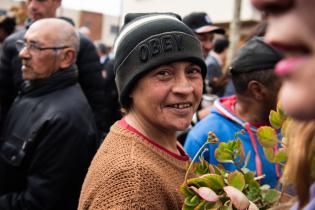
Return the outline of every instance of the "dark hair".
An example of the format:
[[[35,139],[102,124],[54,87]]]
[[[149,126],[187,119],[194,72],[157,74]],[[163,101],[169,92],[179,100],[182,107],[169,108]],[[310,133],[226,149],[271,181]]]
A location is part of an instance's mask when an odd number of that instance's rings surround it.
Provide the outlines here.
[[[75,25],[74,21],[70,18],[65,16],[61,16],[57,18],[67,21],[69,23],[73,26],[75,26]]]
[[[276,75],[275,74],[273,69],[268,69],[270,70],[263,70],[259,71],[249,72],[238,74],[232,74],[232,76],[231,76],[235,89],[236,93],[240,94],[244,94],[246,92],[249,82],[254,80],[259,82],[266,86],[270,86],[270,84],[272,84],[278,79]]]
[[[219,54],[223,52],[227,47],[228,49],[229,43],[230,42],[226,39],[216,39],[214,42],[214,46],[213,48],[214,52],[219,53]]]
[[[2,29],[9,35],[14,32],[16,24],[15,18],[13,17],[6,16],[2,16],[1,18],[0,16],[0,29]]]
[[[106,54],[108,53],[108,48],[105,44],[101,43],[97,43],[96,45],[95,43],[96,48],[100,50],[101,53]]]

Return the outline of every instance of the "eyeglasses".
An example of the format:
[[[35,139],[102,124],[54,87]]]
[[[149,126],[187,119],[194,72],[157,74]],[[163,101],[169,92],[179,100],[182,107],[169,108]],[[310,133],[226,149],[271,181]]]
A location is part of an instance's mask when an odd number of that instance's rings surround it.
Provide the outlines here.
[[[61,49],[69,48],[69,46],[50,47],[41,47],[34,43],[26,43],[22,40],[17,40],[16,43],[16,48],[18,51],[19,53],[25,46],[26,48],[29,52],[34,52],[34,53],[46,50],[53,50],[55,51]]]

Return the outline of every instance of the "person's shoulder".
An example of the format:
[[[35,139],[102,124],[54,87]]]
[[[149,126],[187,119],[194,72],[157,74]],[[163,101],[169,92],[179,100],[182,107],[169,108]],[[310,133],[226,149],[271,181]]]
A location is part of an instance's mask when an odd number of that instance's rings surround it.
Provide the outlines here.
[[[222,124],[224,120],[224,117],[217,112],[218,111],[212,108],[210,113],[204,118],[197,123],[192,129],[193,130],[208,130],[210,127],[215,126],[220,126],[220,124]]]
[[[203,140],[207,138],[209,132],[211,131],[215,133],[217,135],[221,133],[224,133],[225,129],[227,129],[227,125],[226,124],[228,119],[227,119],[222,115],[215,109],[212,109],[211,113],[205,117],[205,118],[200,121],[190,130],[187,138],[186,141],[192,138],[198,141],[205,141]]]
[[[90,39],[80,32],[78,32],[79,36],[80,46],[80,50],[83,46],[83,48],[88,46],[91,47],[93,46],[95,48],[94,44],[93,43]]]
[[[23,28],[21,29],[20,29],[16,31],[10,35],[5,39],[5,42],[10,41],[16,41],[18,39],[22,39],[26,32],[26,30],[27,29]]]
[[[26,31],[26,29],[20,29],[9,36],[4,40],[3,45],[4,50],[10,48],[8,49],[14,48],[15,50],[15,45],[17,40],[22,39],[23,39],[24,35]]]

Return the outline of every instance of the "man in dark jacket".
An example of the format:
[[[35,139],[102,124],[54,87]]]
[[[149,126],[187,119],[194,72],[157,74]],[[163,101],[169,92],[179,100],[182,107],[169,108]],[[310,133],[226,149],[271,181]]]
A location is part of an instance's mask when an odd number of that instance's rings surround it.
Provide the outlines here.
[[[78,48],[78,37],[73,27],[63,20],[54,18],[47,18],[34,22],[27,31],[23,40],[18,40],[16,46],[22,61],[22,78],[27,81],[16,98],[9,111],[4,125],[0,143],[0,209],[7,210],[37,209],[46,210],[75,210],[77,206],[81,186],[91,160],[96,150],[96,129],[93,114],[80,86],[77,82],[77,72],[75,61]]]
[[[114,59],[110,57],[109,52],[110,49],[105,44],[101,43],[98,43],[95,45],[100,59],[100,62],[102,66],[102,75],[104,80],[104,88],[106,92],[107,96],[105,99],[106,103],[106,109],[103,109],[103,113],[106,118],[107,119],[104,118],[102,122],[104,126],[104,130],[107,134],[108,133],[111,126],[118,120],[122,117],[122,113],[120,111],[120,106],[118,96],[118,92],[115,81],[114,66]]]
[[[104,131],[105,124],[103,121],[106,117],[106,103],[105,99],[107,95],[104,89],[104,80],[101,75],[101,71],[102,69],[93,43],[87,38],[80,33],[80,48],[78,54],[76,63],[78,68],[79,76],[78,80],[83,90],[94,113],[97,126],[100,136]],[[3,46],[3,54],[0,60],[0,127],[2,127],[7,112],[18,92],[25,85],[21,73],[21,61],[15,48],[15,43],[18,39],[22,39],[27,29],[27,27],[13,34],[4,41]],[[40,19],[47,18],[56,17],[56,10],[61,4],[61,0],[26,0],[26,4],[31,23]]]

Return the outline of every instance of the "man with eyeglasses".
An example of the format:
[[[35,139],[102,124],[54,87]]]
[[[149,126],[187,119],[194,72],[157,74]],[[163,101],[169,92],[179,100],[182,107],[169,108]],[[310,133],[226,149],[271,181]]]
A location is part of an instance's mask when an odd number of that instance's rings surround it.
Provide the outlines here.
[[[8,111],[14,99],[23,86],[27,85],[28,82],[23,81],[21,73],[21,61],[15,48],[15,44],[18,39],[22,39],[26,31],[30,24],[40,19],[56,17],[56,11],[61,4],[62,0],[25,0],[29,17],[29,23],[27,27],[15,33],[6,39],[3,45],[3,54],[0,60],[0,128],[1,128]],[[101,72],[102,68],[99,62],[99,59],[94,44],[87,38],[80,33],[80,48],[78,54],[76,63],[78,67],[79,76],[78,80],[83,90],[93,111],[98,130],[98,134],[102,140],[105,134],[104,132],[108,126],[106,121],[108,113],[107,107],[109,94],[106,93],[104,81]]]
[[[75,61],[79,46],[78,37],[73,26],[63,20],[55,18],[47,18],[34,22],[26,33],[24,39],[16,41],[16,47],[22,62],[22,78],[28,81],[27,85],[23,86],[19,95],[15,100],[8,113],[2,132],[0,144],[0,210],[20,210],[24,209],[39,210],[76,210],[81,186],[91,160],[97,149],[96,127],[91,109],[81,88],[77,81],[78,76]]]

